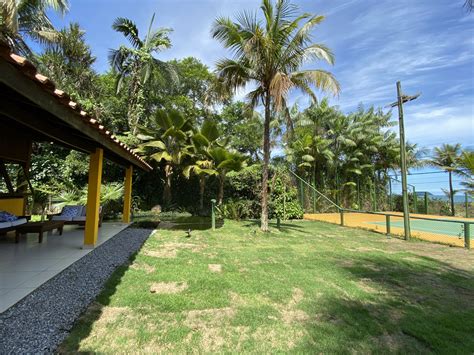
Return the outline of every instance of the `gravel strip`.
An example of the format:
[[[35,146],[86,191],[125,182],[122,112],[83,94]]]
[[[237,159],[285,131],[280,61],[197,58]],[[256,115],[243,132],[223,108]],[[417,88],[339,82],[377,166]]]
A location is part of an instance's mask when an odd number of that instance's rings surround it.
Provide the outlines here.
[[[148,229],[127,228],[101,245],[38,288],[19,302],[0,315],[0,354],[25,353],[52,353],[68,335],[76,320],[87,308],[102,290],[105,283],[117,267],[127,262],[132,254],[139,250],[143,244],[153,231]]]

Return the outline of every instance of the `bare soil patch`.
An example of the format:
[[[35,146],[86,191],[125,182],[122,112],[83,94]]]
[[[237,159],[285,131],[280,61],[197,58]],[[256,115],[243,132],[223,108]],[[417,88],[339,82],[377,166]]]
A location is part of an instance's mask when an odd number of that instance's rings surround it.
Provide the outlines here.
[[[298,288],[294,288],[292,296],[290,300],[287,305],[282,306],[280,305],[276,307],[279,311],[285,324],[288,324],[302,322],[308,321],[309,317],[305,312],[301,310],[296,308],[300,302],[304,299],[304,294],[302,290]]]
[[[146,250],[144,252],[145,255],[158,258],[177,258],[177,252],[181,250],[189,250],[192,252],[199,252],[207,246],[203,244],[182,243],[176,242],[170,242],[162,245],[160,249],[156,249]]]
[[[145,272],[148,274],[152,273],[156,271],[156,268],[146,263],[133,263],[130,267],[131,269],[144,271]]]
[[[212,272],[217,273],[221,273],[222,271],[222,265],[218,264],[208,264],[208,269]]]
[[[177,251],[175,250],[161,249],[163,250],[146,250],[144,251],[144,255],[145,255],[157,258],[176,258],[177,256]]]
[[[179,293],[187,289],[188,287],[187,283],[185,282],[161,282],[157,283],[153,283],[150,288],[150,292],[152,293],[165,294],[174,294]]]

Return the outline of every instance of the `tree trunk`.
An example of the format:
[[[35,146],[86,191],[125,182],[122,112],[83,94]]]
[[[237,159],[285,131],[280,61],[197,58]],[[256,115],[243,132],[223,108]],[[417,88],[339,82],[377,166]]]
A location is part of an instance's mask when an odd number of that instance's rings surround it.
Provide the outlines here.
[[[294,127],[290,112],[287,106],[285,104],[285,113],[286,123],[287,137],[287,141],[290,142],[293,140],[294,132]]]
[[[199,177],[200,193],[200,202],[199,200],[200,212],[202,213],[204,209],[204,201],[205,183],[206,183],[204,175]]]
[[[224,193],[225,173],[221,173],[219,176],[219,185],[218,200],[218,204],[219,206],[222,205],[223,201]]]
[[[136,62],[133,69],[132,80],[129,98],[128,114],[128,118],[129,128],[132,134],[136,136],[137,129],[140,119],[144,112],[144,106],[143,108],[144,98],[144,90],[143,85],[140,78],[140,66],[138,62]]]
[[[163,200],[166,207],[168,207],[171,203],[172,198],[171,187],[171,179],[173,172],[172,168],[168,163],[165,167],[165,182],[163,194]]]
[[[453,190],[452,175],[452,171],[449,171],[449,184],[450,194],[451,212],[452,216],[455,216],[454,196]]]
[[[270,150],[270,126],[271,114],[270,109],[271,99],[268,90],[265,95],[265,111],[264,128],[263,151],[263,158],[262,181],[261,204],[262,211],[261,212],[261,230],[266,233],[269,230],[268,225],[268,178],[269,172]]]

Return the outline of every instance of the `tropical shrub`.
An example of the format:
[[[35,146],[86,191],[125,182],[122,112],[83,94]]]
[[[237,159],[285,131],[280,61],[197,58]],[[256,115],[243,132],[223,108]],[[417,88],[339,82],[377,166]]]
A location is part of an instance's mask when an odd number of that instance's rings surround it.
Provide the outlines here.
[[[250,219],[255,219],[259,217],[257,208],[258,206],[258,201],[254,200],[248,200],[238,199],[236,200],[230,200],[223,204],[220,208],[220,213],[219,217],[235,220]]]
[[[270,216],[270,218],[293,219],[301,219],[304,212],[298,200],[298,192],[296,188],[291,185],[288,177],[283,175],[275,175],[271,187]]]

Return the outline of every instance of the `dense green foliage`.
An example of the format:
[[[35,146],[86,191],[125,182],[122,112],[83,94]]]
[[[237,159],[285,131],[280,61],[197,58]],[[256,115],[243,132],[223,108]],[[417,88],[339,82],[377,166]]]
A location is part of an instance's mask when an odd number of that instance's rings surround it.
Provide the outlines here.
[[[331,197],[339,204],[348,207],[357,207],[357,191],[370,191],[375,186],[379,187],[386,186],[389,178],[389,173],[399,167],[399,142],[395,134],[389,129],[393,124],[390,119],[390,113],[385,114],[380,110],[371,109],[366,110],[362,107],[357,111],[347,115],[330,105],[324,100],[318,105],[314,105],[296,116],[295,120],[295,129],[291,139],[287,143],[287,157],[298,173],[319,190]]]
[[[299,198],[295,180],[277,166],[292,170],[336,202],[346,207],[369,209],[373,192],[378,191],[378,208],[387,208],[387,186],[389,175],[398,172],[399,143],[389,114],[373,108],[344,113],[324,100],[317,101],[312,90],[320,87],[336,93],[340,87],[331,74],[322,70],[299,70],[307,58],[334,63],[334,56],[329,49],[310,40],[309,32],[323,20],[322,16],[306,14],[297,17],[297,8],[288,1],[262,1],[262,14],[267,15],[263,22],[256,24],[252,13],[247,12],[234,23],[226,17],[217,19],[212,34],[227,47],[247,46],[253,50],[238,52],[236,57],[218,63],[216,73],[194,57],[162,61],[155,56],[172,45],[169,35],[172,28],[155,28],[153,16],[146,32],[141,32],[132,20],[119,17],[111,26],[124,36],[124,43],[110,53],[110,70],[98,74],[94,69],[95,59],[78,22],[56,31],[46,17],[46,10],[67,11],[67,1],[1,1],[0,35],[18,51],[37,63],[39,70],[50,78],[123,141],[143,154],[155,168],[151,173],[136,171],[134,178],[134,207],[145,210],[160,204],[165,210],[182,210],[202,214],[209,214],[210,198],[216,198],[229,215],[238,218],[257,218],[265,215],[262,199],[266,194],[269,217],[299,218],[301,213]],[[88,155],[45,142],[34,142],[30,176],[37,200],[30,203],[42,206],[45,193],[53,203],[74,191],[82,191],[87,183]],[[466,189],[473,192],[472,153],[458,149],[448,171],[463,177]],[[288,107],[287,100],[290,90],[298,87],[311,96],[312,103],[308,108]],[[122,183],[124,174],[123,167],[105,162],[103,184]],[[247,82],[254,82],[257,86],[243,102],[233,100],[232,92]],[[408,164],[414,168],[423,162],[423,151],[414,144],[408,144]],[[20,192],[28,188],[20,170],[10,164],[8,168]],[[34,55],[26,46],[25,38],[40,40],[43,49]],[[279,150],[284,156],[270,158],[270,148]],[[272,65],[271,54],[281,57],[279,64]],[[444,169],[447,165],[440,161],[438,166]],[[167,124],[163,117],[173,118]]]

